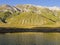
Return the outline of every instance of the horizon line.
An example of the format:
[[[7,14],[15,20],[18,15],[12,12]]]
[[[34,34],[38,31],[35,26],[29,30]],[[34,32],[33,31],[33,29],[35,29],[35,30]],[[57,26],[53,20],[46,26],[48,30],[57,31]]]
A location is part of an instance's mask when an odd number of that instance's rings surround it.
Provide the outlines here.
[[[13,4],[15,5],[7,4],[0,4],[0,6],[3,5],[8,5],[12,6],[21,5],[33,5],[38,6],[49,7],[60,7],[60,6],[53,5],[53,6],[42,5],[34,4]]]

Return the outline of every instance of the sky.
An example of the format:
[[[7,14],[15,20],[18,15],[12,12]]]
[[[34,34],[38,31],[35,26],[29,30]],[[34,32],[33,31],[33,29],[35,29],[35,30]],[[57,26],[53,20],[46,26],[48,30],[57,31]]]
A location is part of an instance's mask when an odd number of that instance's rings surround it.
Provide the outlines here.
[[[44,6],[59,6],[60,8],[60,0],[0,0],[0,5],[6,4],[11,5],[24,4],[31,4]]]

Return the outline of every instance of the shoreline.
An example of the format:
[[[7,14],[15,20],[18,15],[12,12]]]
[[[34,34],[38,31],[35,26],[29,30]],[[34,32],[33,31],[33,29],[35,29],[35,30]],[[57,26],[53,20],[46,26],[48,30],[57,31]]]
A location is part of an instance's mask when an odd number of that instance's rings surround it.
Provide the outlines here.
[[[51,27],[35,27],[30,29],[26,28],[14,28],[6,27],[8,28],[0,27],[0,33],[10,33],[23,32],[41,32],[45,33],[54,32],[59,32],[60,34],[60,27],[53,28]]]

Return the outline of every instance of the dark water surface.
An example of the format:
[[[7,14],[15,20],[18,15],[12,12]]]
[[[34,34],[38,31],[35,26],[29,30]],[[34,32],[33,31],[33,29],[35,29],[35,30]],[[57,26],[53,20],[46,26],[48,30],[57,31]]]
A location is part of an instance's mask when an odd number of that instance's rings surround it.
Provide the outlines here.
[[[18,33],[10,33],[0,34],[0,45],[60,45],[60,33],[57,32],[56,34],[56,32],[50,33],[37,32],[20,32]]]

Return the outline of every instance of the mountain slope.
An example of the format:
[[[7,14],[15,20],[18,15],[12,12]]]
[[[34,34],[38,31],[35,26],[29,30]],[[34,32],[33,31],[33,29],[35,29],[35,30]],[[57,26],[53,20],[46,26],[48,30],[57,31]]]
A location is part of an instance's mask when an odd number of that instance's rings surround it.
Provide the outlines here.
[[[60,24],[59,26],[60,22],[60,8],[59,7],[55,8],[57,7],[52,8],[54,7],[46,7],[40,6],[32,5],[26,4],[28,5],[20,5],[14,6],[6,5],[0,6],[0,27],[11,27],[24,28],[37,27],[60,27]],[[2,9],[2,7],[3,7],[3,8]]]

